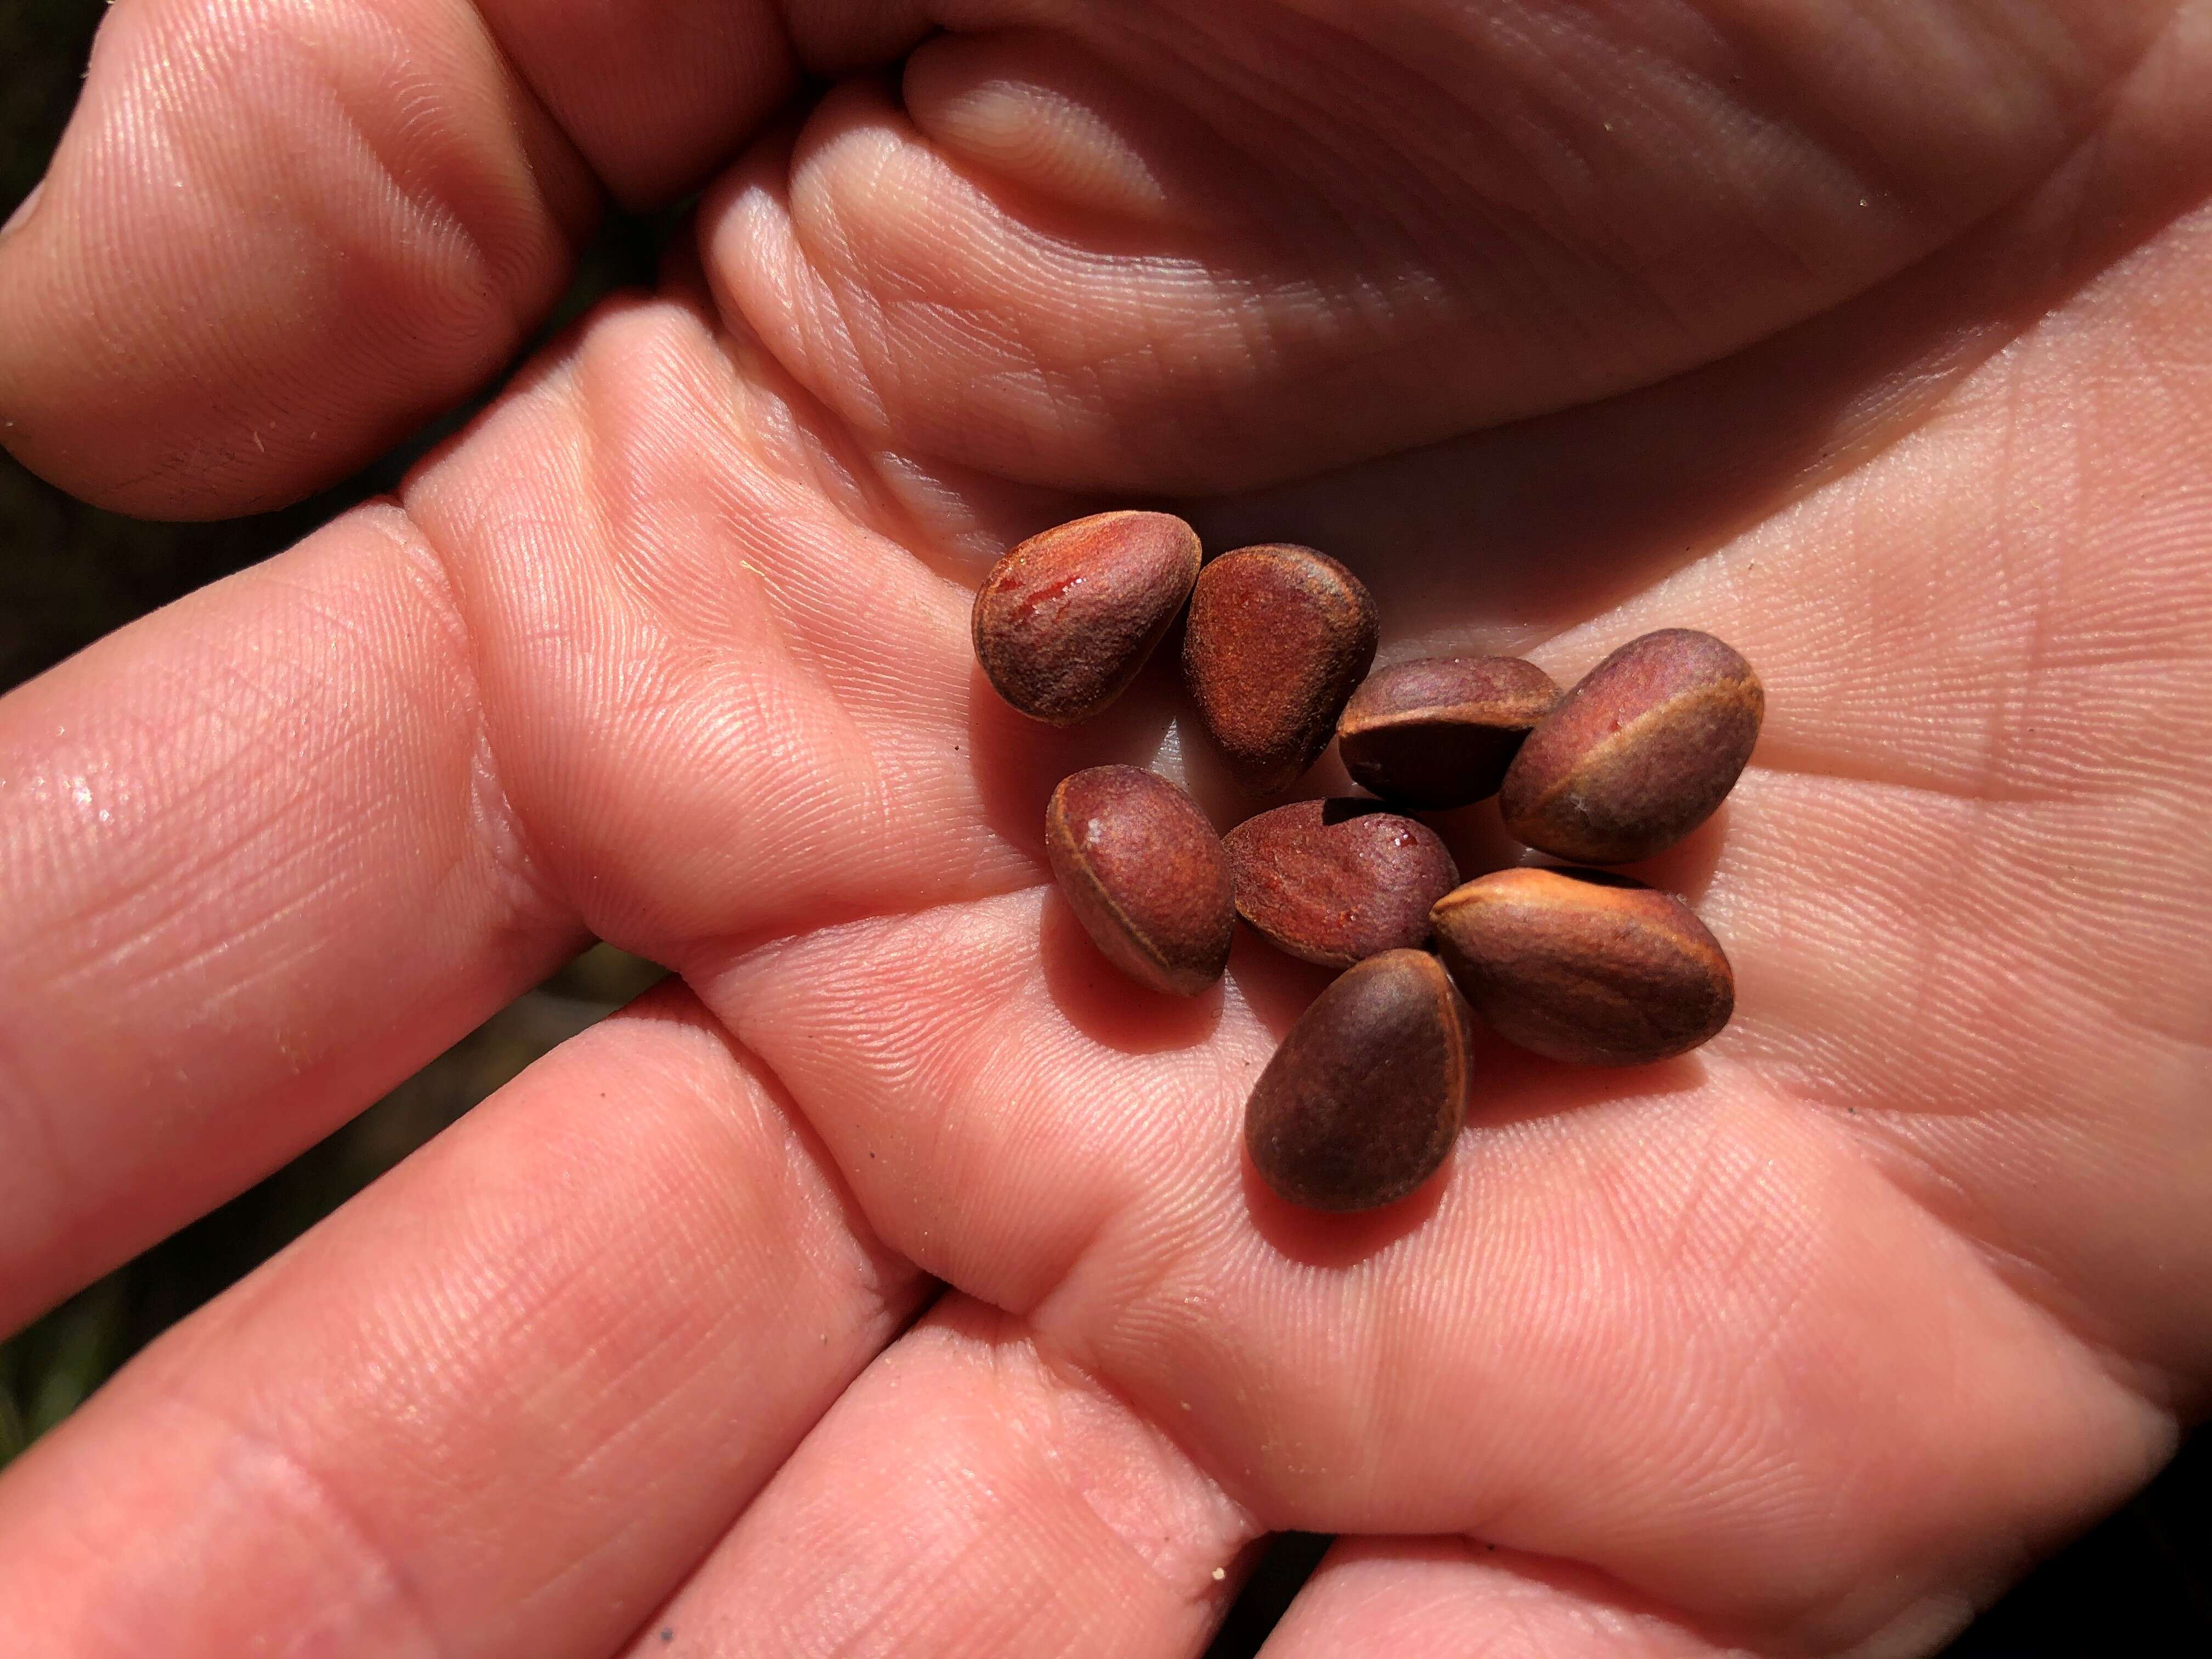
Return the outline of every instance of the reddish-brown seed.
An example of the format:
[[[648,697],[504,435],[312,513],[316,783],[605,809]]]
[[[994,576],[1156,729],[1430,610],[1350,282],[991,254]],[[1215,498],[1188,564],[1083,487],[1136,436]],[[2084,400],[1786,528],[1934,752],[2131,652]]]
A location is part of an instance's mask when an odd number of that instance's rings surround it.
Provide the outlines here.
[[[1674,896],[1607,872],[1524,867],[1490,874],[1461,886],[1438,902],[1432,914],[1437,949],[1477,1014],[1509,1042],[1557,1060],[1590,1065],[1635,1065],[1666,1059],[1703,1044],[1724,1027],[1733,1011],[1733,972],[1722,948],[1688,906]]]
[[[1367,958],[1331,983],[1292,1026],[1248,1098],[1245,1128],[1247,1149],[1255,1168],[1273,1190],[1293,1204],[1327,1211],[1358,1211],[1389,1204],[1413,1192],[1443,1164],[1464,1121],[1470,1086],[1472,1031],[1468,1011],[1441,964],[1424,951],[1401,950]]]
[[[1158,512],[1115,511],[1079,519],[1029,538],[998,561],[978,592],[971,622],[976,658],[1000,695],[1023,714],[1060,726],[1088,718],[1112,702],[1133,680],[1180,611],[1198,575],[1201,549],[1195,532],[1180,518]]]
[[[1342,969],[1389,950],[1421,946],[1428,939],[1430,907],[1459,883],[1457,870],[1443,842],[1426,826],[1363,800],[1298,801],[1258,815],[1233,828],[1224,838],[1237,912],[1277,947],[1307,961]]]
[[[1194,589],[1183,650],[1184,673],[1207,728],[1243,782],[1263,794],[1286,789],[1326,748],[1340,711],[1371,664],[1377,637],[1376,607],[1364,586],[1340,563],[1309,548],[1266,544],[1226,553],[1204,567]]]
[[[1221,840],[1189,797],[1168,781],[1136,768],[1111,764],[1076,773],[1061,781],[1048,802],[1046,823],[1047,852],[1060,890],[1094,943],[1125,974],[1153,989],[1194,996],[1221,977],[1231,948],[1236,921]]]
[[[1566,694],[1532,731],[1504,775],[1499,806],[1507,830],[1529,845],[1563,858],[1589,864],[1616,864],[1649,857],[1680,840],[1711,815],[1735,785],[1754,747],[1765,705],[1760,681],[1742,656],[1717,638],[1689,629],[1667,629],[1644,635],[1615,651]]]
[[[1336,723],[1340,756],[1354,782],[1391,802],[1418,808],[1447,809],[1487,799],[1497,793],[1508,767],[1529,732],[1559,700],[1559,688],[1540,667],[1522,659],[1497,657],[1416,659],[1370,675],[1356,690]]]

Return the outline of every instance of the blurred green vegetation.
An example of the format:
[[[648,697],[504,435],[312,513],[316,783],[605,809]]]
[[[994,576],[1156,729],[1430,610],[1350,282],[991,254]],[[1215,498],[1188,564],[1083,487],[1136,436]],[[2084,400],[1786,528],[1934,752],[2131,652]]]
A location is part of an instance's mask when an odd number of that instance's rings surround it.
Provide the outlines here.
[[[352,1122],[268,1179],[66,1302],[0,1346],[0,1466],[70,1413],[132,1353],[344,1202],[550,1048],[644,989],[661,970],[601,945],[507,1008]],[[210,526],[161,526],[128,520],[75,502],[0,456],[0,691],[149,610],[279,550],[356,501],[395,486],[409,465],[471,411],[462,410],[337,487],[280,513]],[[2153,1487],[2019,1587],[1951,1649],[1946,1659],[2055,1659],[2078,1655],[2196,1656],[2212,1651],[2212,1440],[2200,1433]],[[105,0],[0,0],[0,219],[39,179],[73,100]],[[1273,1542],[1210,1651],[1209,1659],[1249,1659],[1320,1558],[1328,1540],[1294,1533]],[[559,328],[611,288],[649,281],[663,221],[612,220],[582,258],[577,281],[546,331]]]

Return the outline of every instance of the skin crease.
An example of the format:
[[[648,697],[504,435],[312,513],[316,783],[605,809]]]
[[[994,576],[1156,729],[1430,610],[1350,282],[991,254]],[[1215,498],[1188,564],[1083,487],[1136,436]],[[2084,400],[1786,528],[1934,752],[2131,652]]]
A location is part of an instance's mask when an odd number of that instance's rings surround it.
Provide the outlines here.
[[[1560,1655],[1919,1653],[2150,1474],[2206,1402],[2212,1139],[2208,1121],[2212,386],[2212,7],[2187,3],[1491,0],[672,7],[650,28],[616,8],[136,0],[115,9],[43,198],[0,244],[0,436],[25,463],[89,498],[145,513],[224,514],[297,495],[494,371],[545,306],[601,193],[641,204],[712,180],[659,294],[611,302],[570,333],[388,501],[126,631],[0,702],[0,1316],[12,1327],[317,1139],[596,933],[670,963],[684,980],[577,1040],[142,1358],[0,1480],[0,1598],[19,1654],[1197,1653],[1266,1529],[1347,1535],[1271,1646],[1271,1659],[1440,1649]],[[1478,1053],[1483,1091],[1443,1176],[1395,1211],[1323,1222],[1272,1205],[1237,1151],[1244,1093],[1320,976],[1241,940],[1223,988],[1166,1012],[1112,975],[1047,902],[1037,825],[1053,782],[1085,764],[1158,763],[1227,822],[1235,807],[1158,665],[1100,723],[1028,730],[980,682],[965,633],[972,584],[1022,535],[1128,498],[1173,500],[1215,548],[1291,538],[1340,556],[1376,595],[1382,657],[1525,650],[1565,684],[1638,632],[1702,627],[1742,650],[1769,692],[1759,753],[1723,811],[1638,876],[1692,897],[1737,968],[1737,1018],[1695,1056],[1620,1074]],[[1451,821],[1467,873],[1510,858],[1482,806]],[[830,86],[804,120],[772,125],[802,76]]]

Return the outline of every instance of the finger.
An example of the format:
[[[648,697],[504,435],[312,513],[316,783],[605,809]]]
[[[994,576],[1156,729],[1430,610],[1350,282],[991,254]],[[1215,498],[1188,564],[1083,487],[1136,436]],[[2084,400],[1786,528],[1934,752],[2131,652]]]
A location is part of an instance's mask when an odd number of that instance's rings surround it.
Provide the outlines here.
[[[1164,1433],[1097,1384],[1052,1363],[1015,1320],[957,1297],[945,1301],[860,1377],[680,1593],[647,1622],[630,1650],[635,1656],[876,1652],[908,1656],[1076,1653],[1156,1659],[1200,1652],[1234,1593],[1230,1572],[1255,1526]]]
[[[685,304],[611,306],[409,489],[410,511],[364,510],[270,564],[172,607],[0,703],[0,829],[10,902],[0,913],[9,1085],[0,1104],[12,1157],[0,1164],[0,1279],[7,1317],[20,1318],[220,1199],[332,1127],[553,966],[590,931],[680,969],[709,943],[1001,890],[1030,881],[1053,742],[1000,708],[973,668],[966,592],[867,525],[888,521],[925,544],[933,518],[868,481],[868,461]],[[1165,720],[1135,703],[1121,721]]]
[[[704,1020],[689,994],[670,986],[562,1048],[293,1248],[163,1339],[0,1479],[0,1592],[12,1655],[23,1659],[222,1656],[267,1650],[510,1654],[598,1659],[615,1648],[720,1534],[838,1392],[908,1317],[924,1288],[918,1274],[878,1247],[770,1077]]]
[[[0,246],[0,418],[9,449],[36,471],[103,505],[144,514],[209,518],[275,505],[338,477],[475,386],[508,357],[564,284],[573,244],[595,213],[595,185],[577,152],[509,69],[476,12],[454,0],[349,0],[337,6],[270,6],[237,0],[136,0],[107,13],[82,98],[33,211]]]
[[[646,8],[569,1],[477,0],[475,7],[511,64],[617,200],[635,210],[658,206],[700,186],[807,77],[840,74],[896,58],[930,27],[918,0],[855,6],[848,3],[783,5],[767,0],[670,0]]]
[[[1708,1637],[1664,1610],[1584,1569],[1455,1538],[1425,1540],[1352,1539],[1335,1544],[1261,1650],[1261,1659],[1393,1659],[1401,1655],[1451,1654],[1470,1659],[1713,1659],[1743,1649]],[[1898,1651],[1920,1651],[1948,1633],[1933,1620]]]
[[[556,967],[584,939],[572,908],[545,885],[488,752],[465,626],[437,557],[394,507],[356,512],[283,556],[143,620],[0,702],[0,1328],[9,1328],[304,1148]]]
[[[1046,28],[935,37],[912,54],[898,84],[839,88],[787,143],[763,146],[710,194],[702,216],[720,293],[805,385],[862,430],[952,460],[1062,488],[1215,491],[1297,475],[1620,391],[1714,358],[1840,301],[1943,243],[2044,175],[2087,130],[2166,15],[2160,8],[1882,3],[1877,25],[1855,7],[1728,5],[1604,18],[1512,7],[1513,24],[1399,5],[1189,7],[1048,7]]]
[[[1815,310],[1948,235],[2035,176],[2081,131],[2158,20],[2154,6],[2087,13],[1902,8],[1878,31],[1817,7],[1733,40],[1658,29],[1649,40],[1425,28],[1389,8],[1297,20],[1264,9],[1177,52],[1189,21],[1142,7],[1055,16],[1066,38],[945,42],[920,60],[912,93],[928,149],[902,118],[844,100],[817,132],[834,153],[791,181],[740,185],[715,234],[736,301],[814,389],[909,447],[1059,484],[1209,488],[1344,459],[1648,380]],[[0,412],[18,454],[76,489],[140,511],[218,513],[279,499],[336,471],[488,374],[552,296],[597,164],[619,188],[646,194],[690,176],[788,90],[795,58],[830,72],[906,49],[921,26],[907,9],[806,8],[782,46],[768,6],[658,8],[651,28],[602,8],[480,17],[455,0],[372,0],[274,15],[236,0],[146,0],[118,12],[47,192],[0,258],[0,308],[35,321],[0,359]],[[1182,219],[1127,234],[1124,210],[1165,195]],[[1501,95],[1546,113],[1504,139],[1489,110]],[[1870,125],[1869,89],[1913,89]],[[1794,128],[1765,112],[1770,96],[1816,117]],[[1610,124],[1630,104],[1650,109],[1632,138]],[[1981,119],[1969,142],[1954,113],[1968,92]],[[1443,359],[1481,361],[1480,376],[1437,376]],[[1721,180],[1705,158],[1717,150],[1748,176]],[[1009,256],[1034,268],[1020,285],[1001,280]]]
[[[274,505],[335,479],[481,384],[508,360],[558,295],[602,186],[636,207],[696,185],[797,85],[802,50],[830,66],[901,47],[921,26],[902,5],[817,19],[793,43],[773,4],[471,5],[465,0],[347,0],[340,5],[268,5],[252,0],[134,0],[108,14],[82,98],[35,209],[0,247],[0,433],[20,459],[67,488],[106,506],[151,515],[213,517]]]

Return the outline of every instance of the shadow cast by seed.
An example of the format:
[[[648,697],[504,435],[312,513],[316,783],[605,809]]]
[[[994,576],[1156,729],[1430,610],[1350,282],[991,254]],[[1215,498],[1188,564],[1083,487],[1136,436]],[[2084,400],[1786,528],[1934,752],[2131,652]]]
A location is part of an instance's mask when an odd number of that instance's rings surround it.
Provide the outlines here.
[[[967,745],[985,819],[995,834],[1042,857],[1045,809],[1054,790],[1067,775],[1096,766],[1115,763],[1151,768],[1174,714],[1174,688],[1157,654],[1119,700],[1094,718],[1073,726],[1056,728],[1018,713],[1000,697],[979,665],[970,669]]]
[[[1039,923],[1039,951],[1048,994],[1070,1024],[1091,1040],[1129,1055],[1190,1049],[1211,1039],[1222,1018],[1224,995],[1218,983],[1195,997],[1184,998],[1151,989],[1127,978],[1097,950],[1063,895],[1054,890],[1045,895]]]
[[[1379,812],[1389,812],[1395,811],[1387,803],[1371,797],[1358,796],[1331,796],[1323,799],[1322,822],[1324,827],[1333,827]]]
[[[1493,1134],[1533,1121],[1593,1110],[1620,1101],[1687,1093],[1704,1087],[1710,1075],[1705,1060],[1695,1052],[1638,1066],[1592,1066],[1555,1060],[1518,1048],[1478,1024],[1466,1134]]]
[[[1463,883],[1500,871],[1523,866],[1590,868],[1522,844],[1505,831],[1494,799],[1449,811],[1413,813],[1437,834],[1452,855]],[[1727,801],[1680,842],[1650,858],[1624,865],[1601,867],[1601,872],[1622,877],[1674,895],[1694,905],[1707,892],[1725,848],[1731,803]]]
[[[1243,784],[1209,733],[1178,673],[1176,721],[1185,787],[1214,825],[1224,830],[1260,813],[1298,798],[1303,792],[1295,788],[1273,795],[1261,795]]]
[[[1451,854],[1462,882],[1518,865],[1529,855],[1527,848],[1504,831],[1495,797],[1480,802],[1449,810],[1421,811],[1412,814],[1436,832]]]
[[[1279,1255],[1308,1267],[1339,1271],[1362,1264],[1417,1231],[1437,1213],[1454,1166],[1456,1148],[1429,1178],[1405,1198],[1373,1210],[1348,1212],[1316,1211],[1293,1205],[1270,1188],[1246,1153],[1240,1160],[1243,1192],[1247,1212],[1255,1231]]]
[[[1708,890],[1724,848],[1732,803],[1724,801],[1714,814],[1678,843],[1650,858],[1612,868],[1614,873],[1627,876],[1647,885],[1677,896],[1694,906]]]
[[[1340,970],[1293,958],[1271,945],[1240,920],[1226,976],[1242,999],[1263,1024],[1277,1043],[1319,994],[1339,975]]]

